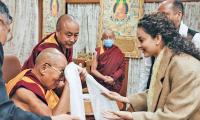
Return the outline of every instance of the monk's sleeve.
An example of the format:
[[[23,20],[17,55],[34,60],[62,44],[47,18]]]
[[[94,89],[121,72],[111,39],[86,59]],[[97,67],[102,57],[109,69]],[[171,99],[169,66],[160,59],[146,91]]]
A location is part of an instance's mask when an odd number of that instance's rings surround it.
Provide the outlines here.
[[[124,74],[126,62],[125,64],[125,59],[123,56],[123,59],[118,69],[116,69],[118,70],[114,72],[111,76],[114,80],[118,80],[121,76],[123,80],[125,74]]]
[[[45,43],[46,44],[42,44],[40,45],[35,47],[32,52],[28,59],[26,60],[22,67],[22,70],[29,69],[29,68],[33,68],[35,64],[35,60],[37,56],[38,56],[41,51],[47,48],[54,48],[58,49],[57,45],[53,44]]]

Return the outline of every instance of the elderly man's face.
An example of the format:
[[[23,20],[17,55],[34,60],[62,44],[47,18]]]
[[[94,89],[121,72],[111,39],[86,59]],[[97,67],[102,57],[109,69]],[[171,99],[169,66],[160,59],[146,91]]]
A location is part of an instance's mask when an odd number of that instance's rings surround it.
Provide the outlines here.
[[[43,85],[46,89],[54,89],[59,85],[60,81],[63,81],[64,79],[64,70],[67,64],[67,61],[65,59],[61,60],[63,59],[59,59],[59,62],[55,64],[51,63],[46,63],[42,64],[45,66],[45,74],[44,74],[42,79]]]
[[[161,3],[161,4],[158,9],[159,12],[161,12],[165,13],[168,18],[169,19],[174,23],[177,28],[179,27],[181,20],[182,16],[182,12],[173,8],[173,5],[170,3]]]
[[[10,19],[4,15],[1,14],[0,17],[1,26],[0,31],[0,41],[3,46],[7,40],[8,41],[12,39],[12,33],[10,31],[10,24],[12,23],[12,19]]]
[[[9,38],[10,39],[12,38],[8,37],[10,32],[10,26],[6,24],[2,21],[0,21],[1,22],[0,25],[0,41],[3,46],[5,43],[8,39]]]
[[[57,31],[57,38],[58,40],[62,45],[63,46],[66,48],[70,48],[75,44],[78,39],[79,33],[79,26],[78,24],[74,22],[69,22],[71,23],[64,23],[64,25],[62,26],[60,31]]]

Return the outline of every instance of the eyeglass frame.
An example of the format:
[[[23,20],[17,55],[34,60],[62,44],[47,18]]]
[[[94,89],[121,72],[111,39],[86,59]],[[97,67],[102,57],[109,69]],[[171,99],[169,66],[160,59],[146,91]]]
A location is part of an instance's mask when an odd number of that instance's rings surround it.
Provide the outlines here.
[[[44,63],[46,64],[50,67],[54,69],[58,74],[59,72],[59,78],[65,77],[64,76],[64,70],[59,70],[55,67],[48,63]]]

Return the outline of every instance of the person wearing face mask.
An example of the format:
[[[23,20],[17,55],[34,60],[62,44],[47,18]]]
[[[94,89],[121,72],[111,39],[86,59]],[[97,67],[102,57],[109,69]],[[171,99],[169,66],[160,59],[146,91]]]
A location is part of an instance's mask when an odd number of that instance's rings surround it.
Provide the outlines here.
[[[91,68],[91,72],[94,78],[101,84],[105,87],[112,91],[119,92],[122,86],[122,82],[124,78],[125,64],[125,59],[124,55],[120,49],[115,45],[114,44],[115,36],[113,31],[107,29],[103,32],[102,36],[101,41],[102,39],[103,44],[101,47],[97,47],[96,49],[96,53],[94,56]]]

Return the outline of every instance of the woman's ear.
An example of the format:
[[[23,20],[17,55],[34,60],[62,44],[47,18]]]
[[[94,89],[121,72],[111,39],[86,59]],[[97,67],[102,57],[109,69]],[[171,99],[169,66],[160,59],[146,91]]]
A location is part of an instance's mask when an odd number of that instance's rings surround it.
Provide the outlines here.
[[[160,35],[156,35],[156,45],[161,45],[162,41],[162,36]]]

